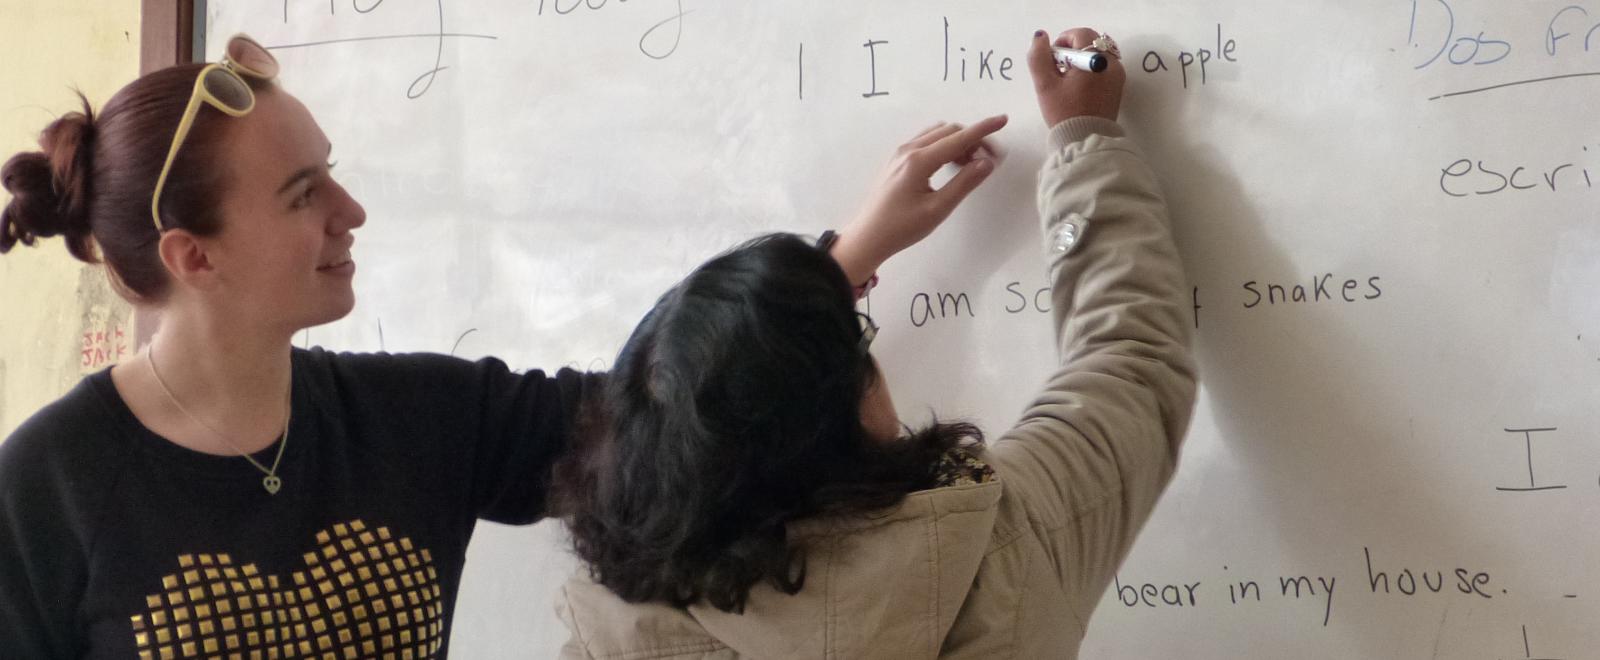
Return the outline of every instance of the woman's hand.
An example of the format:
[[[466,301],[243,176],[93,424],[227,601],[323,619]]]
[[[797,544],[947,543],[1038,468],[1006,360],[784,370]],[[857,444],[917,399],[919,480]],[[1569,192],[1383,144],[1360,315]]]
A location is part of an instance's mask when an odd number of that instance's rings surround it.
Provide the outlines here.
[[[1048,129],[1068,119],[1080,116],[1093,116],[1116,121],[1127,74],[1119,58],[1108,53],[1109,65],[1106,70],[1096,73],[1073,68],[1063,72],[1057,67],[1051,45],[1076,49],[1088,49],[1100,34],[1091,28],[1079,27],[1061,33],[1052,43],[1044,31],[1036,32],[1028,54],[1029,65],[1039,106]]]
[[[925,238],[952,214],[955,208],[993,172],[997,161],[994,151],[984,145],[984,139],[1006,125],[1008,117],[999,114],[967,127],[941,122],[925,130],[897,149],[879,184],[855,219],[839,231],[839,237],[831,252],[855,286],[865,283],[888,258]],[[938,190],[933,189],[930,180],[947,163],[959,166],[959,172]]]

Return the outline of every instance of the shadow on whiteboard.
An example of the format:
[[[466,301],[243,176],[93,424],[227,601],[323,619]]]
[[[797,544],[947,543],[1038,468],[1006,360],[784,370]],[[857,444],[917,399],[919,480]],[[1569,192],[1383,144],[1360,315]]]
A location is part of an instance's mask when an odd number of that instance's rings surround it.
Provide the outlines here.
[[[1109,593],[1093,628],[1111,632],[1126,653],[1127,628],[1171,627],[1168,643],[1223,625],[1229,638],[1254,639],[1262,650],[1302,648],[1308,639],[1322,639],[1333,657],[1394,657],[1400,640],[1415,642],[1409,629],[1387,625],[1423,606],[1450,609],[1461,597],[1442,593],[1437,603],[1389,598],[1390,582],[1408,568],[1414,576],[1442,570],[1454,589],[1453,569],[1480,553],[1438,556],[1474,546],[1465,510],[1445,492],[1404,476],[1429,474],[1431,458],[1407,437],[1418,411],[1403,409],[1408,383],[1387,377],[1403,367],[1388,363],[1382,340],[1343,308],[1323,303],[1278,304],[1246,309],[1239,299],[1240,284],[1254,280],[1304,283],[1333,264],[1295,264],[1273,239],[1283,228],[1269,225],[1229,161],[1237,156],[1226,136],[1194,128],[1210,122],[1202,113],[1226,112],[1226,103],[1197,103],[1192,92],[1176,92],[1134,72],[1121,119],[1149,157],[1167,196],[1178,243],[1194,286],[1205,293],[1196,312],[1196,349],[1203,388],[1201,406],[1175,483],[1120,576],[1121,584],[1150,582],[1148,575],[1187,571],[1212,591],[1201,618],[1119,601],[1119,593]],[[1257,579],[1262,596],[1229,604],[1229,580]],[[1137,42],[1165,53],[1178,47],[1158,35],[1140,35]],[[1306,219],[1286,216],[1272,221],[1292,224]],[[1302,176],[1286,166],[1280,176]],[[1283,578],[1295,586],[1280,593]],[[1388,575],[1374,588],[1375,573]]]

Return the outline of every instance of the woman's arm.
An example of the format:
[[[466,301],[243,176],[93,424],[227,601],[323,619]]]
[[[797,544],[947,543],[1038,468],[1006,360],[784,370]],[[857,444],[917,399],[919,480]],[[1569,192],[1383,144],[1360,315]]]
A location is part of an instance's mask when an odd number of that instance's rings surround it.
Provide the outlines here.
[[[555,467],[578,443],[580,419],[585,399],[596,395],[605,376],[601,373],[583,373],[563,368],[551,376],[539,371],[513,373],[500,360],[486,359],[472,364],[480,408],[479,444],[475,447],[473,502],[477,518],[508,524],[529,524],[553,514],[550,510]]]
[[[1185,315],[1186,282],[1154,174],[1114,120],[1124,75],[1119,63],[1106,73],[1057,72],[1046,36],[1037,36],[1029,55],[1043,111],[1052,124],[1049,154],[1040,176],[1038,200],[1052,272],[1053,318],[1056,323],[1060,366],[1015,428],[994,444],[990,457],[1011,492],[1021,499],[1082,616],[1092,611],[1172,474],[1195,399],[1196,379]],[[1064,34],[1057,44],[1082,49],[1098,34],[1081,29]]]
[[[307,359],[326,363],[340,402],[340,417],[352,423],[358,442],[373,449],[419,484],[432,484],[441,506],[458,512],[464,520],[482,519],[509,524],[530,524],[547,516],[553,467],[571,450],[576,435],[581,401],[599,386],[605,375],[563,369],[551,375],[538,370],[516,373],[498,359],[486,358],[473,362],[449,356],[429,354],[335,354],[313,349]]]
[[[84,495],[111,480],[84,478],[99,475],[98,467],[71,466],[58,459],[67,452],[53,452],[50,448],[82,442],[79,429],[56,423],[58,416],[47,410],[34,416],[0,445],[0,658],[71,658],[83,652],[83,640],[78,639],[77,618],[87,576],[85,553],[73,526],[98,513],[92,509],[75,510],[67,503],[97,501],[97,497]],[[119,457],[94,457],[110,464]]]
[[[31,542],[49,532],[39,530],[38,520],[29,516],[22,498],[27,496],[0,485],[7,491],[0,494],[0,658],[68,658],[74,645],[69,626],[72,611],[67,602],[82,580],[81,571],[75,571],[71,583],[55,582],[69,573],[61,566],[70,558],[53,555],[54,549]]]
[[[888,258],[927,237],[974,191],[991,175],[997,164],[996,154],[984,144],[986,139],[1006,125],[1009,120],[1004,114],[986,118],[970,126],[940,122],[928,128],[897,148],[878,184],[856,217],[841,230],[830,252],[854,286],[864,285]],[[931,177],[944,166],[953,164],[961,169],[937,191],[931,187]]]

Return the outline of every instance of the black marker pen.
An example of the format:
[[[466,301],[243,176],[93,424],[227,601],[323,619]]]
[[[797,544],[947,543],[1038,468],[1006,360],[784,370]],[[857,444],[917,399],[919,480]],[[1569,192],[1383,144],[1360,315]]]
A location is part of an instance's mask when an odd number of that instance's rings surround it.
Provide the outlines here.
[[[1105,53],[1098,51],[1072,49],[1060,47],[1053,47],[1052,49],[1057,66],[1063,70],[1073,68],[1096,73],[1105,71],[1109,65],[1109,59]]]

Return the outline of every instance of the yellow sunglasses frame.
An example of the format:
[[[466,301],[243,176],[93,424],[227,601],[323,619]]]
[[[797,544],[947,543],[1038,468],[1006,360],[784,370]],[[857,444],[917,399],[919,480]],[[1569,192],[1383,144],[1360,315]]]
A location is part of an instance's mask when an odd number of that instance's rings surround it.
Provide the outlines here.
[[[151,212],[158,234],[166,231],[159,212],[159,205],[164,186],[181,147],[190,131],[202,105],[208,105],[232,117],[242,117],[253,111],[256,100],[254,91],[241,75],[246,75],[259,80],[270,80],[275,76],[256,71],[233,60],[225,54],[222,60],[202,68],[197,77],[188,102],[172,141],[164,164],[152,193]],[[236,80],[245,92],[248,103],[243,109],[232,109],[206,88],[207,77],[216,70],[221,70]],[[240,34],[229,39],[229,51],[236,40],[243,40],[270,56],[270,52],[247,36]]]

